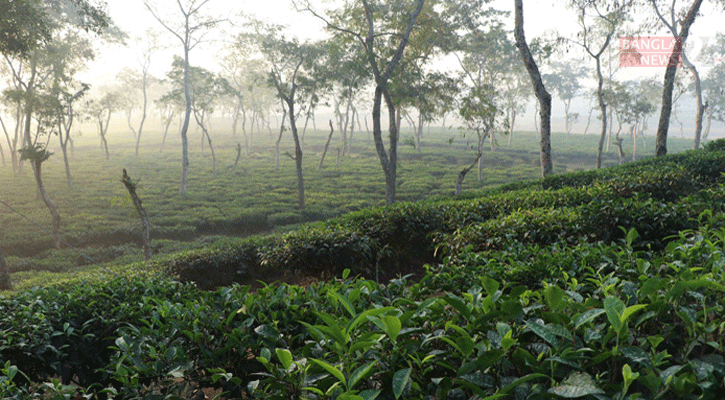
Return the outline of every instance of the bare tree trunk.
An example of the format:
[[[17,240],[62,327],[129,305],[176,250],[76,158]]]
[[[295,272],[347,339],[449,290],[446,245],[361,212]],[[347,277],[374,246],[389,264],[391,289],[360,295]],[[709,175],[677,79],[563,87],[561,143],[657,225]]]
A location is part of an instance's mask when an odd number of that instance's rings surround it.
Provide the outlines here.
[[[213,167],[213,174],[216,175],[216,160],[215,153],[209,133],[205,125],[203,115],[201,118],[198,116],[196,111],[194,111],[194,116],[196,121],[198,125],[202,130],[202,147],[204,142],[204,135],[206,138],[212,155]]]
[[[602,118],[602,130],[598,147],[596,166],[597,169],[601,168],[602,162],[602,155],[607,133],[607,111],[606,104],[604,100],[603,85],[603,76],[601,70],[600,56],[595,57],[597,69],[598,85],[597,92],[597,96]]]
[[[292,93],[287,100],[290,125],[295,145],[295,162],[298,181],[298,205],[300,210],[305,209],[305,194],[303,172],[303,154],[301,146],[301,143],[297,128],[294,107],[294,87]]]
[[[684,19],[681,23],[681,30],[679,34],[676,38],[675,45],[670,58],[665,74],[663,88],[661,112],[656,137],[656,156],[663,156],[667,154],[667,138],[672,110],[672,99],[676,74],[680,56],[682,54],[685,43],[689,34],[690,27],[694,22],[703,0],[694,0],[692,5]]]
[[[541,176],[545,177],[553,173],[553,168],[550,137],[551,133],[550,123],[551,111],[551,96],[547,91],[543,83],[539,70],[526,42],[524,31],[523,10],[522,0],[515,0],[515,31],[516,45],[520,52],[524,63],[531,78],[540,107],[541,139],[540,145],[541,149]]]
[[[163,138],[162,137],[162,142],[160,150],[160,152],[162,152],[164,147],[167,136],[169,129],[173,116],[174,115],[170,115],[165,124]]]
[[[283,106],[283,115],[282,122],[280,125],[280,132],[275,144],[275,171],[279,171],[280,161],[280,144],[284,131],[284,125],[287,114],[287,110]]]
[[[9,269],[3,254],[2,248],[0,248],[0,290],[8,290],[6,291],[12,290],[12,285],[10,277]]]
[[[614,142],[615,146],[617,147],[619,160],[619,165],[623,165],[624,161],[625,153],[623,149],[623,145],[622,144],[624,139],[620,138],[619,133],[618,131],[616,134],[616,138]]]
[[[61,219],[57,205],[55,204],[46,191],[42,177],[42,163],[47,156],[43,156],[38,153],[31,161],[34,170],[37,187],[41,198],[50,212],[53,221],[53,225],[54,247],[59,250],[61,246],[60,229]],[[44,152],[47,154],[47,150],[41,150]]]
[[[709,104],[703,102],[702,90],[700,74],[695,66],[689,60],[683,51],[682,57],[683,63],[687,69],[691,72],[695,86],[695,90],[697,105],[696,119],[693,149],[696,150],[701,147],[704,114]]]
[[[181,195],[185,195],[187,190],[189,170],[189,161],[188,138],[187,134],[191,115],[191,100],[189,74],[189,49],[187,44],[185,42],[184,49],[184,84],[185,106],[184,120],[182,125],[180,134],[182,141],[182,175],[179,194]]]
[[[234,165],[234,169],[235,169],[239,166],[238,165],[241,155],[241,151],[242,147],[240,143],[237,143],[237,154]]]
[[[140,120],[136,141],[135,152],[135,156],[138,157],[139,150],[142,133],[146,118],[147,118],[147,105],[148,103],[146,85],[147,87],[146,76],[144,75],[142,86],[143,100],[141,122]]]
[[[139,197],[136,192],[136,184],[132,182],[125,169],[123,169],[122,182],[127,189],[131,197],[135,207],[141,219],[143,229],[142,238],[144,250],[144,256],[145,260],[149,260],[152,256],[152,253],[150,243],[150,226],[146,212]]]
[[[318,170],[322,170],[323,163],[329,147],[334,131],[333,122],[331,118],[329,122],[330,128],[330,134],[329,134],[324,148],[318,168]]]
[[[455,187],[455,196],[459,196],[462,191],[462,184],[465,177],[468,172],[479,162],[482,157],[483,153],[479,151],[475,160],[467,167],[460,171],[457,177]]]

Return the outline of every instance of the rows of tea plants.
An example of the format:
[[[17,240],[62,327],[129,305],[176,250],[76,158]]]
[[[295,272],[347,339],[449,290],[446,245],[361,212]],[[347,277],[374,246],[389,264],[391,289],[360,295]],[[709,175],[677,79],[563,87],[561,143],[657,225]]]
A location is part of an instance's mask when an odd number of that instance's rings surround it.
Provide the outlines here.
[[[725,155],[719,151],[698,151],[590,174],[585,183],[579,174],[557,177],[559,183],[516,184],[485,197],[410,203],[362,211],[283,234],[220,242],[208,248],[152,261],[145,266],[159,274],[40,288],[0,299],[0,398],[197,398],[346,399],[541,399],[545,398],[642,399],[668,398],[717,399],[725,397],[725,312],[723,308],[725,228],[725,189],[718,180]],[[256,289],[235,282],[281,275],[285,272],[328,278],[306,286],[275,283]],[[399,273],[427,263],[414,278]]]
[[[430,268],[419,283],[400,278],[384,283],[347,277],[306,287],[272,284],[250,294],[248,286],[233,285],[211,292],[165,279],[112,280],[101,285],[37,289],[2,301],[1,310],[0,361],[0,395],[4,398],[68,398],[79,395],[121,398],[196,398],[200,389],[227,398],[318,399],[362,399],[583,398],[606,399],[663,398],[722,399],[725,374],[723,307],[722,299],[725,232],[721,219],[704,214],[699,229],[680,233],[661,253],[639,248],[636,230],[630,230],[622,241],[612,244],[555,245],[549,249],[523,244],[505,251],[469,254],[469,263],[447,262]],[[534,285],[526,274],[533,267],[545,270]]]
[[[106,160],[94,137],[78,138],[70,165],[74,177],[72,189],[67,186],[62,159],[57,154],[44,163],[45,185],[60,209],[62,239],[86,253],[95,263],[114,262],[120,263],[141,260],[141,227],[136,212],[120,179],[121,169],[126,168],[137,184],[151,223],[152,248],[155,254],[167,254],[173,250],[167,241],[190,241],[220,235],[243,236],[265,232],[281,227],[338,216],[344,213],[384,205],[384,181],[372,140],[363,134],[357,137],[350,153],[338,160],[331,153],[321,171],[316,168],[328,133],[308,132],[305,142],[304,171],[307,193],[307,205],[304,211],[297,210],[295,163],[285,155],[280,158],[280,170],[275,171],[274,142],[267,134],[259,135],[249,155],[243,155],[235,168],[236,145],[241,138],[214,132],[218,170],[213,174],[210,153],[199,152],[198,141],[192,141],[189,190],[185,196],[178,195],[181,157],[177,138],[170,138],[160,153],[160,136],[149,135],[138,156],[134,155],[135,142],[129,134],[126,138],[111,134],[111,158]],[[12,273],[53,271],[71,274],[89,260],[67,249],[54,250],[52,237],[39,226],[50,227],[48,210],[37,197],[31,170],[26,165],[22,174],[14,176],[10,164],[0,167],[0,199],[22,215],[0,204],[0,239]],[[399,150],[398,200],[411,201],[452,195],[458,172],[472,161],[474,154],[459,130],[434,129],[426,133],[420,150],[404,145]],[[496,184],[535,178],[539,174],[538,151],[533,133],[517,132],[511,144],[504,140],[492,150],[486,149],[481,181],[473,170],[464,182],[464,196]],[[554,134],[556,173],[592,168],[596,157],[596,137]],[[672,138],[670,151],[677,152],[692,145],[689,141]],[[293,152],[292,141],[284,139],[281,152]],[[616,155],[605,153],[605,165],[615,164]]]

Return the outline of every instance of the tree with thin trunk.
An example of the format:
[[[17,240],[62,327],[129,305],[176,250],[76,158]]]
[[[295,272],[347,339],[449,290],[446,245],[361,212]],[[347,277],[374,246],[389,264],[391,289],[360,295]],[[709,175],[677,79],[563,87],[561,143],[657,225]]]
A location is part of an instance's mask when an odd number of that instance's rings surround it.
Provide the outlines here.
[[[604,94],[604,86],[605,82],[602,70],[602,56],[611,44],[614,35],[626,16],[626,10],[632,4],[628,2],[620,3],[616,0],[612,3],[600,2],[589,0],[572,0],[571,5],[577,13],[580,31],[577,35],[577,39],[570,39],[571,42],[581,47],[595,62],[597,81],[597,88],[596,93],[601,115],[602,129],[597,151],[596,168],[601,168],[605,141],[606,141],[608,120],[607,107]]]
[[[551,143],[550,139],[551,131],[550,123],[551,113],[551,96],[543,83],[542,78],[535,60],[526,41],[524,29],[523,7],[522,0],[514,0],[515,8],[515,32],[516,45],[521,55],[525,67],[531,78],[535,93],[539,103],[541,162],[541,176],[545,177],[553,173],[553,166],[551,152]]]
[[[571,132],[573,125],[578,119],[579,114],[570,112],[573,99],[579,94],[582,87],[580,80],[587,76],[586,69],[574,61],[568,61],[566,62],[552,62],[551,66],[554,72],[543,76],[545,82],[548,87],[554,88],[558,96],[564,102],[565,126],[565,131],[568,136]]]
[[[147,260],[151,259],[152,253],[150,242],[150,225],[147,214],[137,193],[136,192],[137,186],[136,182],[133,182],[127,173],[127,171],[124,167],[121,182],[124,184],[141,219],[142,225],[142,240],[144,251],[144,259]]]
[[[703,132],[702,139],[704,143],[707,139],[713,119],[721,122],[725,122],[725,62],[721,61],[725,58],[725,34],[718,33],[714,42],[703,50],[703,55],[707,61],[714,65],[702,81],[702,90],[708,106],[706,110],[707,118],[707,122]],[[718,58],[721,62],[715,62]]]
[[[690,29],[696,18],[703,1],[704,0],[694,0],[684,17],[678,23],[675,19],[675,1],[673,0],[671,10],[672,20],[669,22],[662,16],[656,0],[649,0],[661,21],[672,24],[671,32],[675,38],[675,43],[665,72],[663,86],[661,112],[657,130],[655,152],[656,156],[663,156],[667,154],[667,140],[673,104],[673,94],[677,69],[680,64],[683,60],[683,50],[688,37]],[[697,129],[701,130],[703,106],[701,96],[698,100],[698,114],[697,119],[700,125]],[[679,31],[676,29],[679,24],[680,28]],[[700,140],[697,136],[695,140]]]
[[[200,44],[210,29],[219,24],[223,20],[211,18],[203,15],[201,9],[212,0],[175,0],[181,22],[178,26],[174,26],[170,20],[172,17],[165,18],[151,2],[151,0],[145,0],[144,4],[152,15],[167,31],[181,42],[183,49],[183,60],[184,72],[183,77],[185,106],[184,117],[180,134],[182,141],[182,175],[180,187],[180,194],[185,196],[187,189],[189,170],[188,129],[192,112],[189,75],[190,59],[190,52]]]
[[[100,99],[92,99],[86,103],[86,112],[94,119],[101,141],[101,148],[104,152],[107,161],[110,157],[107,135],[113,113],[123,108],[124,104],[124,96],[116,89],[110,87]]]
[[[408,9],[407,4],[397,3],[378,4],[367,0],[360,0],[361,7],[355,7],[342,13],[353,13],[359,15],[364,24],[360,29],[344,25],[349,19],[340,18],[335,21],[321,16],[308,5],[304,8],[325,21],[329,29],[355,41],[364,51],[365,59],[373,76],[375,87],[372,112],[373,126],[373,136],[377,153],[385,176],[386,186],[386,203],[391,204],[395,202],[397,178],[398,145],[399,137],[395,105],[390,90],[390,84],[401,61],[419,16],[423,10],[425,0],[416,0]],[[383,100],[387,108],[389,129],[388,147],[385,146],[382,134],[382,120],[381,116]],[[381,42],[383,38],[396,38],[392,44]]]

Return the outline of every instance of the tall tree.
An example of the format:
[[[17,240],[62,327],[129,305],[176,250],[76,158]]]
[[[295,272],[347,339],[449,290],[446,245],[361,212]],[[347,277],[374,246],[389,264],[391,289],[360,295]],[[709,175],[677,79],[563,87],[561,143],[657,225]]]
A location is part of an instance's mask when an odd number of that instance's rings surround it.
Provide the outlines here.
[[[702,81],[702,90],[708,106],[706,110],[707,118],[707,123],[702,136],[703,141],[707,140],[713,119],[721,122],[725,122],[725,62],[722,60],[725,59],[725,34],[719,33],[716,36],[715,41],[703,50],[704,59],[714,65]]]
[[[586,69],[575,62],[568,61],[566,62],[551,62],[553,73],[544,75],[544,80],[548,86],[554,88],[558,96],[564,102],[565,122],[565,128],[567,135],[570,134],[574,123],[578,120],[578,113],[571,113],[571,107],[572,101],[579,93],[582,88],[580,80],[586,76]]]
[[[615,33],[622,23],[627,15],[625,11],[631,4],[627,2],[621,3],[617,0],[611,3],[591,0],[572,0],[571,5],[577,13],[580,31],[577,39],[571,39],[572,42],[580,46],[595,62],[597,81],[597,88],[596,93],[601,115],[602,129],[597,151],[596,168],[601,168],[605,141],[607,136],[607,105],[604,93],[605,80],[602,70],[602,57],[610,45]]]
[[[8,8],[11,14],[20,8],[36,18],[28,23],[24,16],[18,16],[19,20],[8,22],[4,20],[9,16],[0,12],[4,30],[0,28],[0,49],[11,68],[15,65],[23,65],[24,69],[13,69],[13,77],[16,89],[11,96],[21,105],[23,124],[24,147],[20,149],[21,159],[31,161],[38,192],[51,214],[56,247],[60,247],[60,214],[57,206],[50,197],[45,188],[42,176],[41,166],[51,155],[42,141],[37,141],[40,135],[50,135],[56,126],[56,115],[49,110],[60,108],[51,106],[52,102],[57,102],[57,96],[53,99],[49,90],[53,85],[53,62],[58,60],[54,52],[60,47],[56,41],[76,32],[87,31],[100,32],[109,30],[110,20],[102,6],[83,0],[58,0],[38,2],[20,0]],[[33,132],[33,121],[35,121],[35,132]],[[13,59],[20,64],[13,64]],[[28,8],[21,3],[27,3]]]
[[[305,206],[305,196],[303,170],[303,152],[297,125],[298,111],[301,99],[307,99],[312,96],[316,96],[320,83],[313,74],[321,62],[323,53],[320,44],[301,43],[294,39],[285,39],[280,26],[259,27],[251,38],[253,43],[270,67],[269,84],[275,88],[277,95],[282,101],[284,111],[289,118],[289,123],[295,146],[295,152],[294,157],[298,181],[298,207],[303,210]]]
[[[180,133],[182,140],[182,177],[180,187],[180,194],[185,195],[187,190],[189,167],[189,155],[187,134],[192,110],[191,103],[189,72],[189,66],[190,52],[201,43],[205,35],[210,29],[219,24],[222,20],[203,15],[202,10],[211,0],[176,0],[177,15],[165,18],[151,2],[151,0],[145,0],[144,4],[152,15],[167,31],[181,42],[183,49],[184,72],[183,76],[185,105],[184,118]],[[182,21],[177,24],[172,23],[172,19],[178,18]]]
[[[208,124],[208,116],[213,113],[219,101],[231,91],[231,87],[226,80],[202,68],[193,66],[186,68],[184,60],[179,57],[175,57],[172,63],[172,68],[167,75],[171,83],[171,90],[162,97],[161,101],[165,103],[179,103],[187,89],[184,76],[188,75],[190,83],[188,90],[191,110],[198,127],[202,129],[202,145],[205,137],[212,153],[213,165],[213,171],[216,172],[216,158]]]
[[[404,55],[414,29],[418,26],[416,22],[422,11],[426,0],[391,2],[380,2],[361,0],[359,4],[347,3],[341,11],[331,19],[323,17],[307,5],[306,9],[323,19],[331,30],[343,35],[348,39],[352,38],[355,44],[361,46],[375,83],[372,113],[373,125],[373,136],[377,153],[385,176],[386,186],[386,204],[395,203],[396,190],[399,131],[396,122],[396,109],[390,90],[390,83]],[[383,100],[387,106],[389,130],[388,149],[385,145],[382,136],[382,120],[381,116]],[[349,15],[356,15],[356,18],[348,18]]]
[[[663,156],[667,154],[667,139],[673,104],[672,100],[675,83],[675,78],[678,66],[680,64],[681,58],[685,44],[689,35],[689,31],[695,20],[702,4],[704,0],[694,0],[683,18],[677,24],[675,17],[677,11],[675,8],[676,1],[672,0],[671,13],[673,22],[671,32],[675,38],[675,43],[665,73],[663,86],[661,112],[657,131],[655,152],[657,156]],[[657,0],[649,0],[655,11],[663,22],[668,21],[662,15]],[[698,103],[698,118],[701,124],[702,120],[701,111],[704,111]],[[697,100],[701,103],[702,99]],[[678,31],[677,26],[680,27]]]
[[[515,10],[515,32],[516,45],[520,52],[524,64],[531,78],[535,93],[539,103],[541,162],[541,176],[545,177],[553,173],[553,166],[551,154],[551,143],[550,139],[551,131],[550,125],[551,111],[551,97],[544,84],[540,72],[526,40],[524,29],[523,6],[522,0],[514,0]]]
[[[107,136],[111,118],[114,112],[123,109],[125,101],[122,92],[117,88],[108,88],[99,99],[90,99],[86,104],[86,112],[95,122],[101,141],[101,148],[105,154],[106,160],[110,159]]]

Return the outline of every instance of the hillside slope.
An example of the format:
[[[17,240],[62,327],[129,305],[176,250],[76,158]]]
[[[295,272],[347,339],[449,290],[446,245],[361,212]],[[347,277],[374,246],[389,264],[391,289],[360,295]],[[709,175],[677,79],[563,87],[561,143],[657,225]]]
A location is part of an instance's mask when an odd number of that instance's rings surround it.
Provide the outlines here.
[[[725,220],[722,175],[725,170],[725,152],[713,149],[648,160],[613,169],[570,174],[500,188],[484,197],[408,203],[358,212],[285,234],[236,240],[127,268],[147,270],[145,275],[39,289],[0,299],[0,398],[70,398],[110,394],[115,398],[192,398],[218,395],[222,398],[321,399],[529,399],[572,398],[597,399],[719,399],[725,396]],[[286,273],[325,279],[307,286],[269,284],[252,291],[250,286],[235,284],[278,277]],[[415,279],[398,275],[417,270]]]

